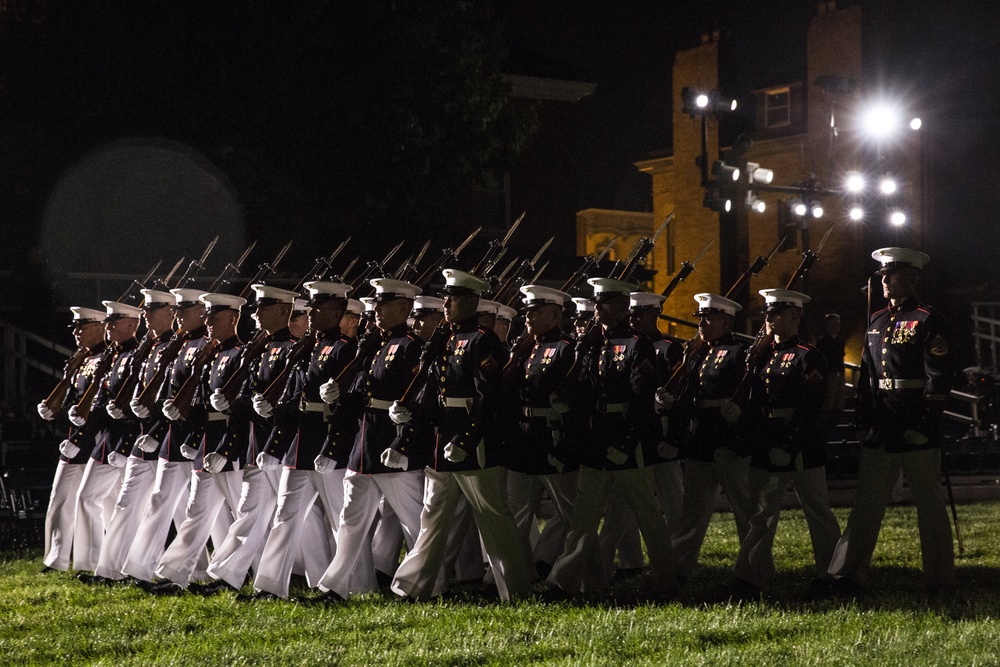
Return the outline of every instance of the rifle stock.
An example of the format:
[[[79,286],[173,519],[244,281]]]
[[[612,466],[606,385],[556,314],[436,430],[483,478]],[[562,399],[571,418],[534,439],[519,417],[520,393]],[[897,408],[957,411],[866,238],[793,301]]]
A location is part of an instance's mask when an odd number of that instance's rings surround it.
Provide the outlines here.
[[[89,348],[80,347],[67,360],[64,370],[63,377],[59,380],[53,389],[43,402],[48,409],[53,413],[60,412],[71,385],[71,378],[82,365],[89,353]]]

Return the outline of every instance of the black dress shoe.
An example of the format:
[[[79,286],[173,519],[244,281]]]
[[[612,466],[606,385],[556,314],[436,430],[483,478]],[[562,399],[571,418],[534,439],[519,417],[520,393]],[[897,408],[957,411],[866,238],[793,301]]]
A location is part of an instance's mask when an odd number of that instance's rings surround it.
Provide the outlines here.
[[[379,570],[375,571],[377,584],[381,590],[383,588],[388,588],[391,584],[393,580],[394,576],[391,574],[386,573]]]
[[[149,594],[158,595],[175,595],[183,592],[183,588],[169,580],[164,579],[152,582],[139,580],[137,583],[138,587]]]
[[[762,595],[762,590],[757,586],[743,579],[737,578],[732,587],[732,591],[730,599],[735,602],[760,602]]]
[[[193,593],[206,597],[216,595],[226,591],[230,591],[238,593],[238,589],[236,589],[223,580],[216,580],[207,584],[197,583],[193,583],[189,585],[188,590]]]
[[[76,578],[81,582],[90,585],[98,585],[113,586],[117,584],[118,582],[112,579],[85,572],[81,572],[76,575]]]
[[[241,594],[236,596],[236,600],[242,602],[265,601],[273,601],[281,599],[276,595],[266,591],[258,591],[252,594]]]
[[[44,566],[40,571],[42,574],[54,572],[58,571],[56,569],[49,566]]]
[[[304,596],[292,600],[305,606],[333,605],[345,601],[339,594],[331,590],[312,596]]]

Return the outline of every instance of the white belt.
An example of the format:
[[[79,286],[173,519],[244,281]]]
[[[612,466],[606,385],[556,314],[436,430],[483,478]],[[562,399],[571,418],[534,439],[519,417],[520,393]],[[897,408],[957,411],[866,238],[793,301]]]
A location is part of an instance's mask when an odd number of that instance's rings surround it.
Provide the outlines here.
[[[522,413],[525,418],[546,418],[559,414],[551,407],[546,408],[542,407],[522,407]]]
[[[392,405],[395,401],[382,400],[373,398],[369,398],[367,403],[367,407],[378,410],[389,410]]]
[[[769,418],[782,419],[789,419],[793,417],[796,409],[794,407],[790,408],[785,408],[773,409],[768,411],[767,415]]]
[[[884,390],[909,389],[923,389],[927,383],[927,379],[903,379],[883,378],[878,381],[878,388]]]
[[[305,412],[315,412],[322,413],[326,416],[330,416],[330,409],[329,405],[323,402],[312,402],[304,401],[300,403],[300,411]]]
[[[458,408],[469,409],[473,406],[475,398],[470,397],[464,398],[444,397],[440,397],[440,404],[446,408]]]
[[[207,416],[207,422],[222,421],[228,421],[229,417],[227,414],[220,412],[209,412]]]
[[[703,399],[698,401],[698,408],[717,408],[730,399]]]
[[[598,403],[597,407],[597,411],[607,414],[617,414],[626,412],[629,406],[629,402],[625,402],[623,403]]]

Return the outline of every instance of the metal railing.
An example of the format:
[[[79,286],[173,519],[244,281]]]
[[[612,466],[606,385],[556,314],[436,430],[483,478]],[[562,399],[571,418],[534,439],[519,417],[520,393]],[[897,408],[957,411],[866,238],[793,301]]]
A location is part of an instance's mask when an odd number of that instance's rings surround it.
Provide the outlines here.
[[[3,348],[3,362],[0,371],[2,375],[2,395],[0,401],[7,411],[13,413],[16,418],[23,419],[30,412],[27,406],[29,375],[33,371],[45,376],[58,379],[62,376],[63,371],[59,361],[73,353],[71,349],[4,321],[0,320],[0,342]]]

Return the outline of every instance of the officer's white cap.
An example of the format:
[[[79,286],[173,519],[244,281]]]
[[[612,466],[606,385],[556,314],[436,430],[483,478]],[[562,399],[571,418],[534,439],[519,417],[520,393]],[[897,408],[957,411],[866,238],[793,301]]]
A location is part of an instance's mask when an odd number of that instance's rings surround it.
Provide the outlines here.
[[[171,293],[153,289],[144,289],[139,290],[145,298],[141,307],[142,310],[152,310],[174,305],[175,303],[175,298]]]
[[[443,312],[444,300],[438,297],[420,294],[415,297],[413,306],[411,311],[414,316],[418,316],[430,313],[438,313]]]
[[[328,281],[310,281],[303,285],[309,295],[309,306],[316,306],[331,300],[340,299],[346,299],[348,294],[352,289],[350,285],[343,283]]]
[[[302,298],[294,298],[292,304],[292,315],[295,316],[308,313],[311,310],[310,301]]]
[[[110,301],[102,301],[102,304],[105,306],[106,312],[105,322],[113,321],[126,318],[139,318],[141,311],[138,307],[118,302]]]
[[[500,306],[498,302],[486,299],[480,299],[477,306],[476,314],[491,314],[496,315]]]
[[[779,312],[790,307],[802,308],[805,304],[811,301],[811,297],[803,293],[795,291],[782,289],[763,289],[758,292],[765,300],[765,309],[767,313],[775,312]]]
[[[895,247],[889,247],[875,250],[871,257],[881,264],[881,268],[875,272],[881,275],[900,269],[913,268],[920,270],[929,262],[929,256],[925,253],[907,248]]]
[[[636,308],[653,307],[659,309],[667,298],[659,294],[648,292],[632,292],[630,295],[630,308]]]
[[[376,289],[375,298],[381,302],[402,298],[407,299],[412,299],[423,290],[419,287],[408,282],[385,277],[381,277],[370,280],[370,284]]]
[[[235,295],[220,293],[208,293],[203,295],[199,298],[207,307],[210,314],[214,314],[228,310],[233,310],[239,312],[242,307],[247,303],[246,299]]]
[[[551,304],[562,306],[571,298],[568,293],[552,288],[540,285],[525,285],[520,288],[521,293],[524,294],[523,301],[526,307],[530,308],[536,306]]]
[[[366,308],[366,304],[357,299],[348,299],[347,312],[361,316],[365,312]]]
[[[291,304],[299,295],[295,292],[263,284],[254,284],[250,287],[255,291],[257,304],[260,307],[278,303],[287,304]]]
[[[638,287],[636,284],[609,278],[591,278],[587,281],[594,289],[594,293],[595,301],[599,302],[605,299],[620,296],[627,296]]]
[[[364,308],[364,312],[373,312],[377,303],[378,303],[378,299],[372,295],[368,297],[361,297],[359,300],[362,304]]]
[[[581,297],[575,297],[571,299],[576,308],[577,315],[585,313],[593,314],[595,310],[595,303],[592,299]]]
[[[517,314],[517,312],[514,308],[504,305],[500,305],[497,310],[497,319],[512,321]]]
[[[102,323],[105,319],[106,315],[105,311],[84,307],[73,306],[69,308],[73,314],[73,319],[69,326],[74,327],[92,323]]]
[[[441,272],[445,278],[446,283],[442,293],[448,295],[474,294],[478,295],[489,288],[488,282],[467,272],[456,269],[445,269]]]
[[[719,295],[708,293],[699,293],[694,296],[694,300],[700,305],[694,316],[699,316],[708,312],[713,311],[723,312],[734,317],[742,308],[738,303],[727,298]]]
[[[176,300],[176,306],[180,308],[201,304],[200,297],[207,293],[201,290],[190,288],[179,288],[175,289],[171,289],[169,293],[173,294]]]

